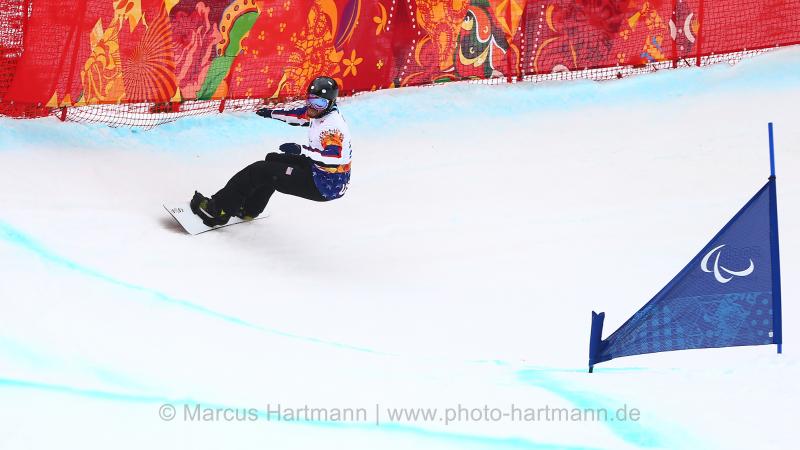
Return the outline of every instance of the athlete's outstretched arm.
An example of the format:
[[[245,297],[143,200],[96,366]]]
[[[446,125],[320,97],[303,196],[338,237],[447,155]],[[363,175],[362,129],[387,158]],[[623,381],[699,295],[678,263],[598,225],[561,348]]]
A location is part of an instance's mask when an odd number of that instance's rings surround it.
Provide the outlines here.
[[[307,114],[307,106],[303,106],[292,109],[277,109],[263,108],[257,111],[256,114],[262,117],[276,119],[287,123],[294,126],[309,126],[310,120]]]

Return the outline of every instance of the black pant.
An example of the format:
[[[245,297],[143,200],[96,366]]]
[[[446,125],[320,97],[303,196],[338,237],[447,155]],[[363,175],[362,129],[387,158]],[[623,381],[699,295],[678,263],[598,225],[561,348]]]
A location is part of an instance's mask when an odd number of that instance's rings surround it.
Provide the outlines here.
[[[313,162],[307,156],[273,153],[269,153],[265,159],[251,164],[233,176],[221,190],[212,196],[215,204],[229,214],[234,215],[238,214],[256,217],[264,210],[271,196],[276,190],[283,193],[316,201],[323,201],[327,200],[319,192],[313,179],[312,166]]]

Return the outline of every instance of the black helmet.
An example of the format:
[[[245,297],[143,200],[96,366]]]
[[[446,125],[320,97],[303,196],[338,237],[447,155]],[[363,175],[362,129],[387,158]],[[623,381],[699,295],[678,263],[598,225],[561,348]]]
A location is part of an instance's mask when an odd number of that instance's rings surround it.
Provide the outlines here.
[[[316,77],[309,85],[306,93],[309,97],[313,96],[328,100],[327,104],[323,108],[319,108],[315,105],[310,104],[310,106],[323,112],[323,114],[330,112],[336,104],[336,100],[338,96],[339,88],[337,82],[332,78],[325,76]]]

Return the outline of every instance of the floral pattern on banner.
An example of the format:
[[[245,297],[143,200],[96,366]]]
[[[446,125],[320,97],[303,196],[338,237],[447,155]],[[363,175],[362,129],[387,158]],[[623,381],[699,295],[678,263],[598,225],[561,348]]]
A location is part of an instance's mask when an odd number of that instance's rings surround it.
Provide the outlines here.
[[[409,85],[470,78],[484,78],[517,75],[520,57],[519,48],[512,42],[522,17],[522,2],[515,0],[417,0],[416,19],[425,34],[415,45],[413,64],[407,64],[401,74],[400,85]]]
[[[314,77],[324,75],[335,78],[342,94],[385,87],[389,87],[393,68],[391,41],[385,30],[386,22],[375,14],[385,14],[385,9],[379,1],[366,8],[364,0],[349,0],[337,2],[333,0],[267,0],[262,5],[262,14],[242,43],[241,54],[237,56],[232,68],[230,97],[282,100],[304,96],[308,85]],[[374,28],[376,16],[378,28]]]
[[[570,71],[619,65],[631,65],[636,66],[651,62],[663,61],[672,58],[676,47],[670,34],[669,22],[671,3],[663,0],[646,1],[614,0],[553,0],[543,2],[540,21],[544,23],[541,34],[537,34],[532,46],[529,65],[533,72],[539,74]]]
[[[111,103],[142,102],[165,104],[152,110],[180,110],[179,101],[239,98],[258,98],[278,103],[303,96],[309,81],[320,74],[336,78],[342,95],[377,89],[464,79],[475,79],[630,66],[695,59],[699,50],[702,54],[737,51],[752,43],[763,48],[800,41],[800,29],[793,20],[800,15],[799,1],[707,3],[701,18],[700,0],[376,0],[73,0],[70,11],[83,15],[71,29],[43,12],[65,5],[54,0],[31,0],[37,15],[24,39],[29,47],[43,30],[72,29],[64,38],[36,43],[56,55],[49,61],[41,47],[22,53],[8,88],[7,100],[43,108]]]
[[[177,85],[172,48],[171,29],[166,6],[159,1],[151,1],[144,13],[142,24],[128,33],[124,28],[121,32],[120,49],[125,97],[127,101],[136,102],[166,102],[171,100],[176,93]]]
[[[194,99],[201,88],[211,66],[211,62],[216,55],[217,45],[220,41],[225,41],[219,28],[219,16],[216,21],[212,21],[212,12],[214,5],[203,1],[198,1],[189,7],[190,2],[181,2],[171,11],[171,21],[173,25],[173,51],[176,67],[176,77],[181,98]]]
[[[88,104],[151,101],[167,101],[175,95],[177,90],[175,67],[171,45],[171,24],[168,17],[169,8],[174,5],[174,0],[113,0],[113,16],[107,28],[103,28],[103,18],[99,19],[89,34],[91,53],[80,69],[80,77],[83,87],[83,93],[76,106]]]

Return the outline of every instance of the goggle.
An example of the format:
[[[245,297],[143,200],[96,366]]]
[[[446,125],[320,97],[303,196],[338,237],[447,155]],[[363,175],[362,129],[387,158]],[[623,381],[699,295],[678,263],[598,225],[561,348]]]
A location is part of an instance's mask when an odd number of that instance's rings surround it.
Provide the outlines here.
[[[308,106],[316,110],[322,111],[328,108],[330,101],[327,99],[314,95],[308,95],[307,102]]]

